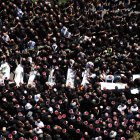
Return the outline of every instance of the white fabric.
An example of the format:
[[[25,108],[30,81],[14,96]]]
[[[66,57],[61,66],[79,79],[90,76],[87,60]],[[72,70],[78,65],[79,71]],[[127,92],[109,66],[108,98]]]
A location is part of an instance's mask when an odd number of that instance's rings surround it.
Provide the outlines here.
[[[75,75],[75,71],[72,70],[72,68],[68,68],[67,74],[66,87],[74,88],[75,86],[74,85]]]
[[[58,47],[59,46],[55,43],[53,43],[52,47],[55,52],[56,50]]]
[[[83,41],[91,41],[91,38],[85,35]]]
[[[39,129],[35,128],[34,130],[36,134],[42,134],[43,133],[42,129]]]
[[[44,127],[44,123],[42,121],[38,122],[36,120],[35,124],[37,127],[42,128]]]
[[[86,68],[84,72],[82,73],[82,77],[83,77],[81,85],[84,86],[86,86],[86,84],[89,84],[89,80],[88,82],[89,78],[95,78],[96,76],[97,75],[90,72],[90,68],[93,68],[94,67],[94,63],[90,61],[86,63]]]
[[[82,73],[83,78],[82,81],[81,85],[84,86],[86,86],[86,84],[89,84],[88,78],[89,76],[89,72],[87,68],[85,71],[85,72]]]
[[[140,74],[134,74],[133,77],[133,81],[138,78],[140,78]]]
[[[131,89],[131,94],[138,94],[140,92],[138,88],[134,88],[136,89]]]
[[[8,63],[6,62],[2,64],[0,68],[2,74],[2,78],[4,81],[5,78],[10,79],[10,67]]]
[[[53,111],[53,108],[51,107],[50,106],[48,110],[52,115]]]
[[[131,106],[130,110],[133,112],[137,112],[139,108],[138,107],[138,106],[134,108],[134,106]]]
[[[1,72],[0,75],[0,84],[3,84],[4,82],[3,78],[3,74]]]
[[[61,32],[65,37],[70,38],[71,34],[68,30],[68,28],[64,26],[63,26],[61,30]]]
[[[127,107],[126,105],[122,106],[123,105],[119,105],[117,108],[119,112],[120,111],[121,112],[125,110]]]
[[[15,81],[17,86],[19,86],[20,83],[23,84],[23,80],[24,70],[21,64],[20,64],[16,67],[14,81]]]
[[[30,63],[31,65],[33,61],[32,62],[32,57],[28,57],[28,59]]]
[[[96,76],[96,74],[91,74],[90,76],[91,78],[95,78]]]
[[[20,8],[17,8],[17,14],[19,18],[20,16],[20,19],[23,15],[24,14]]]
[[[53,67],[50,71],[50,74],[49,75],[47,84],[51,86],[54,86],[55,85],[55,81],[54,78],[55,80],[54,74],[54,70]]]
[[[71,104],[72,106],[76,106],[76,102],[72,102]]]
[[[37,71],[34,70],[30,72],[30,75],[28,81],[28,85],[33,85],[33,82],[36,76],[37,72]]]
[[[32,107],[33,106],[29,103],[28,102],[25,106],[26,111],[27,110],[30,110]]]
[[[67,29],[64,25],[61,30],[61,33],[65,36],[68,31],[68,27]]]
[[[34,99],[37,103],[38,102],[41,96],[40,94],[36,94],[34,97]]]
[[[9,35],[6,35],[2,36],[3,41],[8,42],[10,39]]]
[[[88,68],[89,67],[94,67],[94,63],[90,61],[86,63],[86,67]]]
[[[126,89],[124,88],[128,85],[127,84],[119,83],[112,83],[104,82],[100,82],[101,86],[101,90],[106,90],[104,89],[112,90],[116,88],[114,87],[118,87],[118,89]]]
[[[107,75],[105,78],[105,82],[111,81],[113,84],[114,78],[114,76],[112,75]]]
[[[75,62],[73,59],[70,59],[70,65],[72,68]]]
[[[28,43],[29,50],[30,49],[34,49],[34,48],[36,44],[35,42],[30,40]]]
[[[115,138],[117,134],[117,132],[113,131],[111,131],[109,135],[111,139],[112,138]]]

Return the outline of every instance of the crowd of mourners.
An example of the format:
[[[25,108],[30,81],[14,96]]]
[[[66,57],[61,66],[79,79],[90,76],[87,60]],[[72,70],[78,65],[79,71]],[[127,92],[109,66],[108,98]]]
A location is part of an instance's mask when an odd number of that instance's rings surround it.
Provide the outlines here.
[[[57,1],[37,0],[39,1],[25,0],[0,0],[0,60],[1,64],[5,62],[9,64],[11,72],[13,74],[18,64],[22,65],[24,69],[24,83],[17,86],[15,82],[10,79],[5,78],[4,83],[0,83],[0,140],[90,140],[127,140],[133,137],[133,132],[136,131],[140,132],[140,94],[131,94],[131,88],[139,88],[140,84],[140,79],[133,80],[131,75],[140,73],[140,14],[136,10],[139,1],[129,0],[70,0],[65,4],[59,5]],[[101,90],[100,82],[104,82],[103,74],[110,75],[118,74],[120,77],[117,82],[123,83],[127,83],[126,89],[121,90],[116,87],[114,90]],[[97,74],[95,78],[89,78],[89,83],[85,86],[81,86],[82,78],[82,73],[85,69],[86,65],[89,61],[94,64],[90,69],[91,73]],[[75,61],[72,67],[76,72],[74,88],[66,87],[67,68],[71,66],[71,60]],[[38,71],[34,82],[34,86],[27,84],[32,66]],[[47,84],[49,73],[52,66],[54,69],[55,81],[55,85],[51,86]]]

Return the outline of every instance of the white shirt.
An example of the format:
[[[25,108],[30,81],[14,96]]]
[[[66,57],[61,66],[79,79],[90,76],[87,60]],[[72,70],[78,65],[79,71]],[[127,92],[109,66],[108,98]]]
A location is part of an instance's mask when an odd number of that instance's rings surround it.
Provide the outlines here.
[[[23,77],[24,73],[24,70],[22,66],[22,65],[19,64],[16,69],[15,71],[15,75],[14,80],[15,81],[17,86],[19,86],[20,82],[21,83],[23,84],[23,80],[24,76]]]
[[[38,128],[40,129],[35,128],[34,130],[36,134],[42,134],[43,133],[42,129]]]
[[[127,107],[126,105],[122,106],[123,105],[119,105],[117,108],[119,112],[120,111],[121,112],[125,110]]]
[[[111,131],[109,135],[111,139],[112,138],[115,138],[117,134],[117,132],[113,131]]]
[[[28,102],[25,106],[26,111],[27,110],[30,110],[32,107],[33,106],[29,103]]]
[[[42,121],[38,122],[36,120],[35,124],[37,127],[42,128],[44,127],[44,123]]]
[[[137,112],[139,108],[137,107],[139,106],[133,107],[135,106],[131,106],[130,110],[133,112]]]

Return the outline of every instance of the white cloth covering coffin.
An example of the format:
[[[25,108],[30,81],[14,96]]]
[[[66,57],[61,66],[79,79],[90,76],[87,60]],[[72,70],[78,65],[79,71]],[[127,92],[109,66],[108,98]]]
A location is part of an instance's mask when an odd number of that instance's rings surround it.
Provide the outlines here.
[[[56,69],[52,68],[51,67],[50,74],[49,75],[47,84],[51,86],[54,86],[55,85],[55,81],[54,70]]]
[[[106,90],[106,89],[110,90],[114,90],[117,86],[118,88],[119,89],[126,89],[124,88],[128,85],[127,84],[121,83],[112,83],[104,82],[100,82],[101,88],[101,90]]]
[[[2,79],[0,80],[4,80],[5,78],[10,79],[10,67],[8,63],[6,62],[2,64],[0,68],[2,76],[1,75]]]
[[[67,73],[66,86],[67,87],[74,88],[75,87],[74,84],[76,72],[71,68],[68,68]]]
[[[89,69],[87,69],[82,73],[82,77],[83,77],[81,85],[84,86],[86,86],[86,84],[89,84],[88,78],[89,76]]]
[[[34,80],[36,76],[37,72],[36,70],[32,70],[30,73],[30,75],[28,81],[28,85],[33,85]]]
[[[20,64],[16,67],[15,72],[14,80],[17,86],[21,85],[20,84],[20,83],[23,84],[24,83],[23,79],[24,81],[24,69],[21,64]]]
[[[90,68],[93,68],[94,67],[94,63],[90,61],[86,63],[86,68],[84,72],[82,73],[82,77],[83,77],[81,85],[84,86],[86,86],[86,84],[89,84],[89,78],[95,78],[96,76],[97,75],[90,72]]]

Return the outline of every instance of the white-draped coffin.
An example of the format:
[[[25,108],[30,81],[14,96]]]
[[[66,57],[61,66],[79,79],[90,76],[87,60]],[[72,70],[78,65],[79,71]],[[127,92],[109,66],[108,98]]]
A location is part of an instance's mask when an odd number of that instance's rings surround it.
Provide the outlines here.
[[[74,83],[75,79],[75,74],[76,74],[74,70],[72,68],[68,68],[67,75],[66,83],[66,87],[74,88],[75,87]]]
[[[50,71],[50,74],[49,75],[47,84],[51,86],[54,86],[55,84],[54,71],[53,67]]]
[[[21,85],[20,84],[20,83],[23,84],[24,82],[23,83],[24,75],[24,70],[21,64],[20,64],[16,67],[15,72],[14,81],[15,81],[17,86]]]
[[[86,86],[86,84],[89,84],[88,78],[89,76],[89,72],[87,68],[82,74],[82,78],[83,77],[81,85],[84,86]]]
[[[3,81],[5,78],[10,79],[10,67],[8,63],[6,62],[2,64],[0,68],[2,76],[1,75]]]
[[[112,83],[104,82],[100,82],[101,86],[101,90],[106,90],[106,89],[108,90],[112,90],[116,88],[117,86],[118,88],[119,89],[126,89],[124,88],[128,85],[127,84],[121,83]]]
[[[37,72],[36,70],[32,70],[30,73],[30,75],[28,81],[28,85],[33,85],[34,80],[36,76]]]
[[[140,78],[140,74],[134,74],[133,77],[133,81],[138,78]]]

